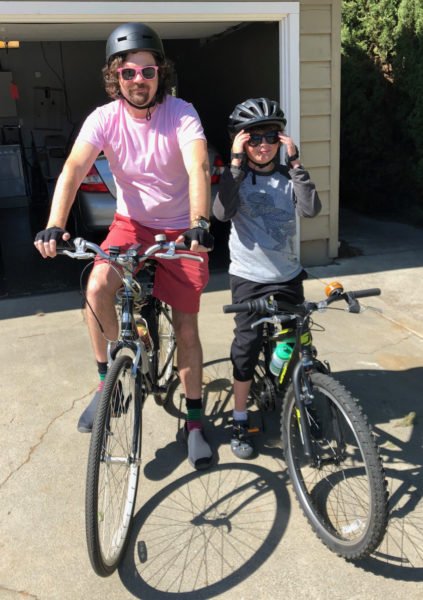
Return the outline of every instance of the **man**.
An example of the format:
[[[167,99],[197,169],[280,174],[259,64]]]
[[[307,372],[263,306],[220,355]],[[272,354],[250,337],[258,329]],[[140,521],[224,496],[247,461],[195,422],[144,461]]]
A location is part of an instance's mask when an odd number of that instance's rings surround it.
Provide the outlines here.
[[[55,257],[57,239],[70,237],[65,228],[70,209],[82,181],[101,150],[106,155],[115,178],[117,190],[117,206],[115,218],[102,248],[118,245],[124,250],[135,242],[147,246],[154,242],[154,235],[165,231],[167,239],[186,243],[192,252],[203,253],[204,263],[186,260],[161,262],[156,272],[154,295],[172,306],[174,327],[178,346],[177,366],[186,397],[187,417],[184,430],[188,444],[188,458],[194,468],[207,468],[211,462],[212,452],[204,437],[201,426],[202,350],[198,333],[198,318],[200,296],[208,280],[208,252],[213,248],[213,238],[209,232],[210,178],[206,140],[198,115],[192,105],[170,95],[173,74],[171,64],[165,57],[162,43],[156,32],[145,24],[130,23],[119,26],[109,37],[106,48],[106,66],[102,69],[106,91],[113,101],[94,110],[85,121],[57,182],[47,227],[36,235],[35,245],[43,257]],[[114,305],[115,294],[121,283],[119,277],[107,262],[96,261],[87,288],[87,299],[92,311],[87,311],[88,324],[100,376],[99,390],[79,420],[78,431],[91,432],[95,410],[107,368],[107,339],[117,339],[118,329]],[[105,331],[103,336],[94,313]]]

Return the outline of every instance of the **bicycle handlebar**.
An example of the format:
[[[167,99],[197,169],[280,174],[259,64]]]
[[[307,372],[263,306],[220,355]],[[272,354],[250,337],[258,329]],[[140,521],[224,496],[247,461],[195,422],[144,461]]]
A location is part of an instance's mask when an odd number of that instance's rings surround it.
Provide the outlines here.
[[[141,254],[141,244],[132,246],[124,253],[120,253],[120,247],[109,247],[109,253],[104,251],[96,244],[79,237],[68,241],[58,241],[56,247],[58,254],[63,254],[71,258],[82,259],[88,259],[97,255],[106,260],[123,265],[130,263],[139,263],[143,262],[149,258],[159,258],[171,260],[185,258],[196,261],[203,262],[203,258],[194,254],[188,254],[185,243],[168,242],[163,234],[155,235],[156,243],[149,247]],[[174,254],[178,250],[184,250],[185,254]]]
[[[232,304],[223,306],[223,313],[238,313],[242,312],[274,315],[281,312],[288,313],[299,316],[303,316],[311,313],[317,310],[323,310],[330,304],[337,301],[344,300],[348,303],[350,312],[359,312],[359,306],[356,300],[358,298],[380,295],[382,291],[378,288],[371,288],[373,289],[360,290],[348,292],[338,291],[334,293],[327,299],[316,303],[307,301],[301,304],[295,305],[284,301],[276,300],[271,301],[265,297],[250,301],[236,304]]]
[[[298,311],[302,305],[293,305],[279,301],[270,301],[265,297],[254,300],[236,304],[224,305],[223,310],[224,313],[238,313],[242,312],[264,314],[274,314],[279,311],[290,312]]]
[[[381,295],[381,289],[379,288],[370,288],[370,289],[347,292],[351,297],[356,298],[360,298],[374,296]]]

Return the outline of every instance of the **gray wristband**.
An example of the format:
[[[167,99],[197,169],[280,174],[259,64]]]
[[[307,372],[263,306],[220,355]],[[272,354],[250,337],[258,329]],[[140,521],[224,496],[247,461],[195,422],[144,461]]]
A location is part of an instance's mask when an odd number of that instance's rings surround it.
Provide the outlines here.
[[[244,156],[244,152],[240,153],[237,153],[231,152],[231,160],[234,159],[242,159]]]

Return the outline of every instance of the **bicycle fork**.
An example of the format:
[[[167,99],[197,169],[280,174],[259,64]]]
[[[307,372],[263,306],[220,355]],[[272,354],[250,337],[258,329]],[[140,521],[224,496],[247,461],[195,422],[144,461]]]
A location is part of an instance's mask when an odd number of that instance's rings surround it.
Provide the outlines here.
[[[310,459],[311,465],[318,468],[327,463],[334,463],[339,464],[344,458],[346,445],[344,435],[342,428],[338,409],[334,403],[329,401],[328,408],[328,417],[332,434],[330,446],[330,451],[322,454],[320,446],[312,443],[312,440],[322,439],[322,432],[319,438],[312,435],[312,427],[320,427],[317,423],[311,424],[307,405],[312,403],[314,396],[312,384],[305,368],[306,366],[303,361],[299,360],[294,367],[292,378],[295,396],[295,404],[296,418],[305,455]]]
[[[315,455],[312,447],[309,423],[305,405],[307,399],[310,403],[313,398],[312,389],[310,381],[306,374],[303,362],[300,359],[295,365],[292,377],[294,392],[296,400],[295,406],[297,421],[302,442],[306,456],[315,460]]]

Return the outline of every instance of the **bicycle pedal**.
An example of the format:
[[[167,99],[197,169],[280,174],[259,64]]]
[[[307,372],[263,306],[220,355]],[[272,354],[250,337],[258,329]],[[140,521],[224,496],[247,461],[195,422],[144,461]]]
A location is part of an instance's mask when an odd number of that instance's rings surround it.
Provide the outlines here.
[[[254,428],[248,428],[247,431],[249,435],[256,435],[260,433],[260,428],[256,427],[252,427]]]

